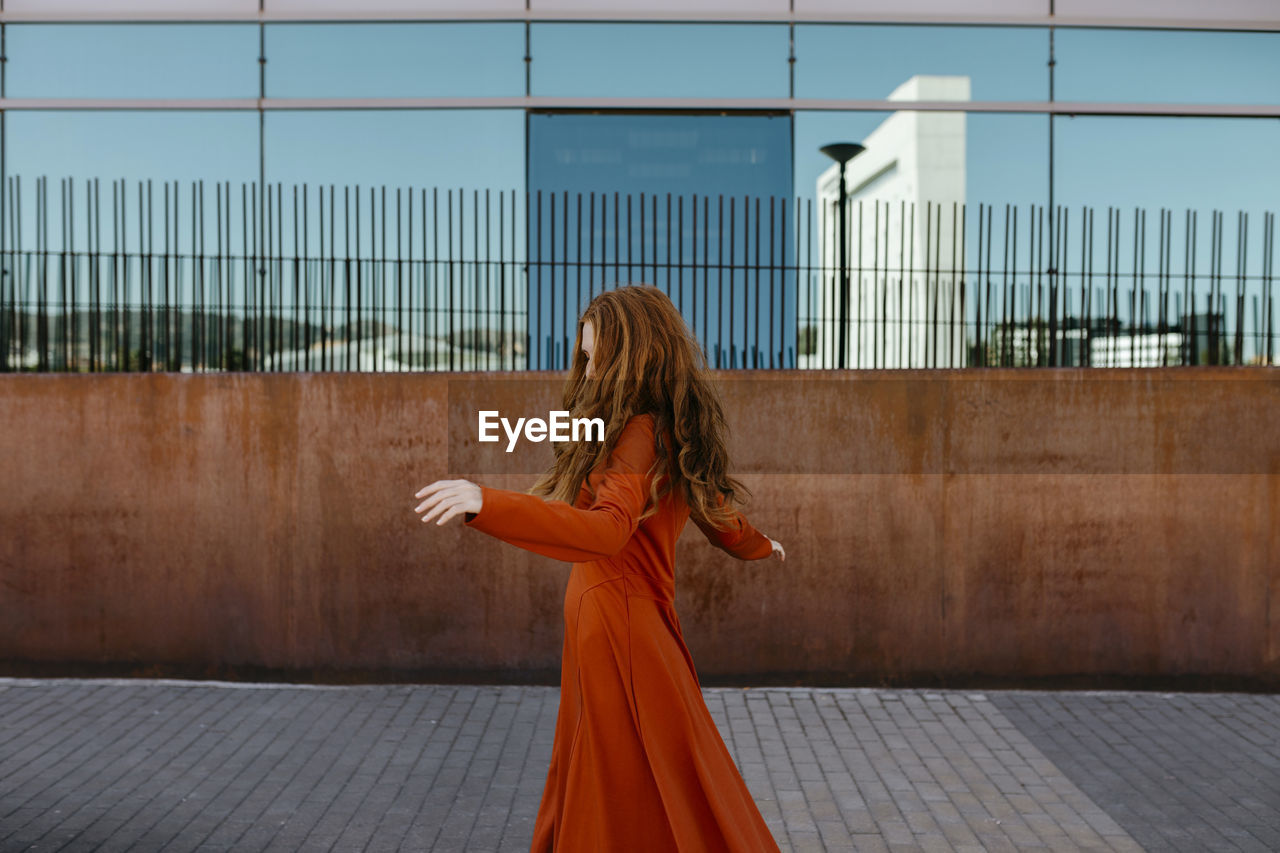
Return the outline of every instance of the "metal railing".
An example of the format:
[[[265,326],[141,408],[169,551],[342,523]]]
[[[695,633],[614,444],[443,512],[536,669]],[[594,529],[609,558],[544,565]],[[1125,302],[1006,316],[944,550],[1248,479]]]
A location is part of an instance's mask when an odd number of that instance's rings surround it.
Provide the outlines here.
[[[839,368],[1275,364],[1274,213],[1256,216],[1160,210],[1148,227],[1147,211],[979,204],[851,200],[847,214],[848,268],[838,268],[835,204],[804,199],[367,187],[189,184],[62,179],[55,204],[46,178],[36,180],[34,205],[23,206],[23,181],[8,180],[0,224],[0,369],[7,371],[369,371],[550,369],[565,367],[578,314],[593,295],[618,283],[644,281],[660,287],[676,302],[714,366],[728,368]]]

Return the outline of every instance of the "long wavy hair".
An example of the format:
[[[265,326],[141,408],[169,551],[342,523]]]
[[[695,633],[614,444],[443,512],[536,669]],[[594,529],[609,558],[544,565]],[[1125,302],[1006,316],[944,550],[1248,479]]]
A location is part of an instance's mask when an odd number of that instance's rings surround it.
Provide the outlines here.
[[[657,287],[642,284],[622,286],[599,294],[590,302],[578,322],[572,364],[563,394],[563,407],[572,417],[601,418],[606,426],[603,441],[554,442],[555,462],[530,491],[573,504],[590,472],[607,459],[629,417],[651,413],[655,423],[656,458],[649,498],[641,520],[654,514],[660,501],[675,487],[680,487],[692,517],[722,528],[732,520],[732,506],[749,493],[742,483],[728,474],[727,427],[720,402],[711,382],[705,355],[670,299]],[[593,377],[586,377],[587,359],[582,350],[582,328],[590,320],[595,330]]]

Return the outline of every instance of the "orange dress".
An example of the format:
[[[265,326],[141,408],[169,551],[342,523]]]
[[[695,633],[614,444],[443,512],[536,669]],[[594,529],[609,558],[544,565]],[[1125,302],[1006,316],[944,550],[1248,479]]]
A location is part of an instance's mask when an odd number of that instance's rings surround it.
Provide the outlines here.
[[[522,548],[573,564],[564,602],[565,623],[560,702],[549,770],[534,829],[532,852],[609,853],[613,851],[775,851],[779,850],[708,711],[673,605],[675,543],[690,514],[678,488],[663,499],[656,514],[637,524],[649,493],[650,479],[645,476],[655,458],[653,417],[646,414],[631,418],[605,464],[588,475],[596,497],[584,486],[574,506],[534,495],[482,487],[482,510],[466,516],[467,525]],[[712,542],[741,560],[769,557],[771,542],[739,515],[729,530],[698,524]]]

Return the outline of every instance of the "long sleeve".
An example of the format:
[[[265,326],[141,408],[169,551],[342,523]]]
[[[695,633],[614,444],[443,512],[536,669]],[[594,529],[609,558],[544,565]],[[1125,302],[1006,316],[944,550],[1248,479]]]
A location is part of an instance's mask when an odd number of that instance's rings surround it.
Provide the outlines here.
[[[694,518],[695,522],[711,543],[735,557],[745,560],[764,559],[772,554],[772,545],[769,539],[757,530],[739,513],[735,509],[733,521],[728,528],[719,528]],[[718,502],[723,506],[723,495]]]
[[[546,500],[540,496],[481,486],[482,502],[480,512],[466,515],[465,525],[532,552],[567,562],[585,562],[609,557],[621,551],[636,530],[648,496],[651,477],[646,476],[655,459],[653,419],[648,414],[632,417],[621,433],[596,486],[594,502],[587,509],[579,509],[559,500]]]

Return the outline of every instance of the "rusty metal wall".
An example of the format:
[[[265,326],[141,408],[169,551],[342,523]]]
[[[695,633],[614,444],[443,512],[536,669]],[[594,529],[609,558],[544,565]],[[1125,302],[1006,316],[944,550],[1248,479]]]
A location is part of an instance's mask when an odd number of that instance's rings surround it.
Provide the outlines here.
[[[710,547],[691,524],[680,541],[677,610],[700,673],[706,683],[1189,685],[1280,687],[1280,369],[1206,367],[1104,371],[1082,369],[793,372],[720,372],[738,468],[754,494],[747,517],[787,546],[788,561],[739,562]],[[0,668],[9,673],[115,673],[253,678],[555,681],[559,667],[562,595],[569,568],[460,527],[428,528],[413,513],[415,491],[438,476],[471,472],[488,485],[525,489],[551,453],[546,444],[524,446],[520,463],[484,456],[451,411],[478,398],[518,415],[554,409],[560,374],[337,374],[0,376]]]

